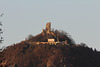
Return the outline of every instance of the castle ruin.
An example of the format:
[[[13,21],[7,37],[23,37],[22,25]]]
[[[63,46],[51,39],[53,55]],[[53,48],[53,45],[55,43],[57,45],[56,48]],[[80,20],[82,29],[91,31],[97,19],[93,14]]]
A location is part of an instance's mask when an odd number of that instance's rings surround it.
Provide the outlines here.
[[[42,34],[45,35],[49,35],[46,37],[48,37],[48,41],[46,42],[28,42],[31,44],[51,44],[49,45],[53,44],[51,45],[56,44],[54,45],[62,43],[63,44],[69,45],[67,42],[67,40],[60,42],[59,39],[59,35],[57,31],[57,35],[54,33],[55,32],[51,30],[51,22],[48,22],[46,25],[45,29],[42,29]],[[57,37],[57,41],[55,40],[56,39],[48,36],[50,35],[58,36]]]
[[[51,31],[51,22],[48,22],[46,25],[45,29],[42,29],[42,33],[50,33]]]

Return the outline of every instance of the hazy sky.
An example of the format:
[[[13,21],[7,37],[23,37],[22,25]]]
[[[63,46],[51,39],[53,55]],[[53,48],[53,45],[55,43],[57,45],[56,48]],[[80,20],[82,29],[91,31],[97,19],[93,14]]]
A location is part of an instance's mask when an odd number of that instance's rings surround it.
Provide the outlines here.
[[[52,24],[52,28],[63,30],[69,33],[75,41],[77,43],[82,43],[80,42],[86,43],[89,47],[96,48],[98,50],[100,50],[100,44],[99,46],[100,38],[100,0],[0,0],[0,15],[3,11],[4,15],[2,18],[0,18],[3,22],[3,28],[4,32],[3,37],[4,37],[4,41],[2,45],[0,45],[0,47],[4,46],[13,45],[11,44],[22,42],[20,41],[25,40],[25,36],[26,37],[30,34],[34,35],[38,34],[43,30],[41,29],[45,28],[45,24],[50,21]]]

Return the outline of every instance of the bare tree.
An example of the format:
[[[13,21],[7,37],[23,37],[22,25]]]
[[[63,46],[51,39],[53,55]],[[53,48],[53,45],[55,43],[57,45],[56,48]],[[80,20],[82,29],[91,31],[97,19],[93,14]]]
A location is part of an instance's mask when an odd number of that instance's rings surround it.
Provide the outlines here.
[[[2,28],[2,22],[1,18],[2,18],[4,14],[2,13],[0,16],[0,42],[1,44],[3,40],[4,40],[2,36],[3,33]]]
[[[32,39],[34,36],[30,34],[31,35],[27,35],[29,36],[25,39],[27,40]]]

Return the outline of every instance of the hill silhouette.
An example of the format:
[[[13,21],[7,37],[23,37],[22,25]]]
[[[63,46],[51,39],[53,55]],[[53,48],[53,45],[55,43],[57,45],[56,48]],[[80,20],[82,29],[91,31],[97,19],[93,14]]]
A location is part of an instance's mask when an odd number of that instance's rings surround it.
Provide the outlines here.
[[[14,44],[5,48],[4,50],[0,52],[0,67],[100,67],[100,52],[95,49],[94,51],[92,48],[90,48],[83,43],[79,44],[75,44],[74,40],[69,36],[69,34],[63,31],[53,30],[51,31],[50,27],[50,23],[49,22],[46,26],[46,29],[42,31],[43,32],[35,36],[31,35],[30,34],[26,40],[16,44]],[[47,40],[49,39],[53,40],[50,42]],[[67,41],[67,42],[65,41],[66,39]],[[54,44],[49,44],[52,43]]]

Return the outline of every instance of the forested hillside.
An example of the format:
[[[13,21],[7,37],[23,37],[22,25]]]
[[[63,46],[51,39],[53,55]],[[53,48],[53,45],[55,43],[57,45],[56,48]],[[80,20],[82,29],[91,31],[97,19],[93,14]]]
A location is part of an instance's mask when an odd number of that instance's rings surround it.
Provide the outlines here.
[[[95,51],[91,48],[87,47],[83,45],[79,46],[81,45],[71,45],[73,46],[64,45],[60,44],[56,45],[43,44],[35,45],[36,44],[31,45],[23,41],[23,42],[7,47],[4,51],[0,53],[0,64],[2,61],[6,63],[5,66],[6,67],[100,67],[100,54],[99,52],[95,50]]]

